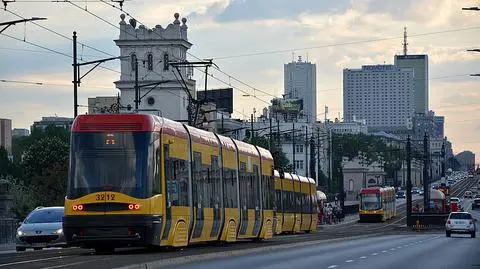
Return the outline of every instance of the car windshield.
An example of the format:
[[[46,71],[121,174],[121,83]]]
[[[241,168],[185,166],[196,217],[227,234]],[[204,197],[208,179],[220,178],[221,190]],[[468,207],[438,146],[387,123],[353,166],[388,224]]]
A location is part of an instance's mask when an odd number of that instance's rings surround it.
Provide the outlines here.
[[[450,219],[472,219],[472,218],[471,214],[467,213],[455,213],[450,215]]]
[[[45,209],[33,211],[25,220],[24,223],[32,224],[35,223],[53,223],[62,222],[62,218],[64,215],[64,210],[63,208],[59,208],[57,209]]]

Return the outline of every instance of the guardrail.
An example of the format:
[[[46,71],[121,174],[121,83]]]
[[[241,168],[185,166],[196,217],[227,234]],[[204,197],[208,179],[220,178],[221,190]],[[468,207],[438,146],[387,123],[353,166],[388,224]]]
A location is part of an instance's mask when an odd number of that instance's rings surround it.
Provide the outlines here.
[[[418,220],[418,223],[420,228],[427,227],[440,227],[444,226],[446,222],[449,215],[448,213],[412,213],[411,217],[412,218],[408,221],[407,226],[415,228]]]
[[[12,244],[15,243],[16,229],[17,231],[18,225],[18,221],[17,219],[9,218],[0,218],[0,245]]]

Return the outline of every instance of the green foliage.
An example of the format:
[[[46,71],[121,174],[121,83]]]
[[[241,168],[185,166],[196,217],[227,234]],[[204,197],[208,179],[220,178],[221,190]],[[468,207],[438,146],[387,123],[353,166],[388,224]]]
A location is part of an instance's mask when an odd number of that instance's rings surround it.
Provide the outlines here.
[[[387,144],[381,137],[362,134],[352,135],[354,134],[346,134],[342,135],[336,134],[332,134],[332,145],[333,151],[332,162],[332,185],[330,189],[331,192],[337,192],[339,186],[339,182],[342,177],[341,165],[342,157],[347,157],[350,159],[357,156],[360,151],[366,154],[365,164],[370,164],[379,160],[380,156],[382,157],[385,163],[385,169],[387,173],[387,178],[393,178],[395,169],[399,169],[402,163],[406,158],[406,154],[405,150],[395,146]],[[412,157],[417,156],[412,153]]]
[[[0,147],[0,177],[2,176],[4,177],[11,173],[12,167],[12,165],[8,157],[8,152],[4,147]]]
[[[13,197],[13,203],[12,212],[15,217],[20,220],[23,220],[34,207],[35,209],[36,203],[32,196],[33,190],[28,188],[18,179],[11,176],[7,176],[0,179],[0,181],[5,179],[8,183],[10,192]]]
[[[33,176],[31,186],[33,186],[35,190],[32,194],[32,198],[36,201],[38,205],[45,206],[59,206],[64,204],[64,199],[66,191],[68,178],[68,165],[67,161],[62,163],[56,163],[51,166],[44,169],[42,175],[37,175]]]
[[[44,169],[52,167],[57,164],[64,164],[68,162],[69,152],[69,145],[57,137],[47,137],[41,139],[33,144],[25,151],[23,159],[23,166],[26,177],[31,177],[37,175],[43,175]]]

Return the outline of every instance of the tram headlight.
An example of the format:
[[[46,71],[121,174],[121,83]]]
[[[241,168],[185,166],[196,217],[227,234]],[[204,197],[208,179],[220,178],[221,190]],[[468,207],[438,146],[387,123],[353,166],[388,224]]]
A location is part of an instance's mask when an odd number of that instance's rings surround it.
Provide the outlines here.
[[[17,230],[17,236],[21,236],[25,234],[23,231],[19,230]]]
[[[61,228],[57,230],[53,233],[58,234],[63,234],[63,229]]]

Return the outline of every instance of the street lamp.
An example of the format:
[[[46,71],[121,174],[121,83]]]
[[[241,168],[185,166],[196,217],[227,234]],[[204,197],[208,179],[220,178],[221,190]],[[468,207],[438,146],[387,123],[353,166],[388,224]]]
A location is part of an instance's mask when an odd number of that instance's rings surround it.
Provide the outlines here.
[[[0,26],[5,26],[0,32],[1,33],[9,27],[18,23],[32,21],[42,20],[46,20],[46,18],[34,17],[33,17],[29,19],[24,19],[11,21],[0,23]]]

